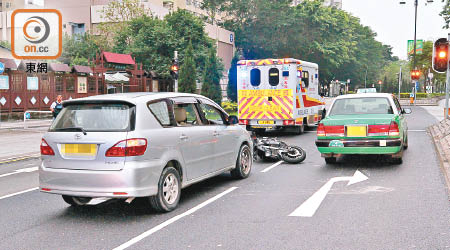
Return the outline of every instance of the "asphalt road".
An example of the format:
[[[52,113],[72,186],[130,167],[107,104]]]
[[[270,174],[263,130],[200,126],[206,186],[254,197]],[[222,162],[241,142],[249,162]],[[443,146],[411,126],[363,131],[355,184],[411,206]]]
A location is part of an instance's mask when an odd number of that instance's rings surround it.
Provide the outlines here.
[[[73,208],[64,203],[60,196],[41,193],[35,190],[14,195],[15,193],[38,187],[38,175],[35,169],[39,163],[38,159],[0,165],[0,249],[113,249],[129,242],[129,249],[361,249],[450,249],[450,205],[448,189],[445,183],[432,142],[424,129],[436,120],[420,107],[413,107],[413,114],[408,117],[409,129],[409,149],[405,152],[403,165],[394,165],[382,157],[347,157],[340,159],[336,165],[326,165],[314,145],[315,128],[300,136],[284,135],[269,133],[270,136],[279,136],[288,143],[302,146],[307,152],[307,159],[302,164],[296,165],[281,164],[265,172],[261,172],[277,162],[259,162],[254,163],[252,175],[247,180],[235,181],[227,173],[183,190],[179,208],[171,213],[159,214],[148,209],[138,199],[129,204],[112,200],[80,208]],[[369,179],[347,187],[348,181],[336,181],[312,217],[294,217],[289,215],[328,182],[331,178],[352,176],[357,169]]]

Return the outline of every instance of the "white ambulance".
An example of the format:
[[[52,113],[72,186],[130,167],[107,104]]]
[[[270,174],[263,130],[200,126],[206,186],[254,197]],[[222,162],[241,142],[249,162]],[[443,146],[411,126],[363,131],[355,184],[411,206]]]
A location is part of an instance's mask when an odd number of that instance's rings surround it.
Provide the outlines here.
[[[299,134],[303,133],[305,126],[316,124],[322,117],[322,112],[325,106],[323,99],[319,94],[318,64],[288,58],[282,59],[242,60],[238,62],[237,71],[238,101],[238,109],[239,123],[246,126],[248,130],[262,132],[270,128],[285,128]]]

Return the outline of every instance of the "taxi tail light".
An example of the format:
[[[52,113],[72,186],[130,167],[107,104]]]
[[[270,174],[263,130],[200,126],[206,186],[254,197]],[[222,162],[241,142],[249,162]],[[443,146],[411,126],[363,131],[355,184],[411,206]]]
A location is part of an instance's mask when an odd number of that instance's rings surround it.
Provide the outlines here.
[[[325,128],[324,124],[320,123],[318,126],[317,131],[317,136],[326,136],[325,129]]]
[[[390,125],[369,125],[368,128],[368,135],[371,136],[385,136],[389,135],[389,131]]]
[[[345,134],[345,127],[342,125],[338,126],[325,126],[325,132],[326,136],[336,136],[343,137]]]
[[[389,127],[389,136],[399,136],[400,134],[399,127],[397,123],[393,121],[392,121]]]
[[[54,151],[53,150],[43,138],[41,141],[40,149],[41,153],[41,155],[55,155]]]
[[[295,121],[293,120],[283,120],[283,125],[286,126],[291,126],[295,125]]]
[[[137,138],[139,139],[129,139],[120,141],[113,146],[114,147],[109,148],[105,154],[105,156],[110,157],[116,157],[135,156],[139,156],[144,154],[146,150],[147,146],[147,140],[142,138]]]
[[[239,125],[249,125],[249,120],[240,119],[239,121]]]

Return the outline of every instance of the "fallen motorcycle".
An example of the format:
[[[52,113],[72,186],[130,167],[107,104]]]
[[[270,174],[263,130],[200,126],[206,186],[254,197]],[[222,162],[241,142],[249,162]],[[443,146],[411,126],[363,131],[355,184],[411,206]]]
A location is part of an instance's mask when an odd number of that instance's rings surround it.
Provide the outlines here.
[[[303,162],[306,158],[306,153],[301,147],[288,145],[284,142],[279,140],[276,138],[262,137],[260,138],[256,137],[256,134],[252,134],[254,147],[253,154],[254,160],[257,160],[258,157],[264,160],[282,160],[288,163],[295,164]]]

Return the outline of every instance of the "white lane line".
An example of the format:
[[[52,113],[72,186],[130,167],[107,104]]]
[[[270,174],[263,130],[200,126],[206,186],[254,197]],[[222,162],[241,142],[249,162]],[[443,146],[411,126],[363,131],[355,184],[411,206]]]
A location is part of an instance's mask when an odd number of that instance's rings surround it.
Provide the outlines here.
[[[278,166],[284,162],[282,161],[280,161],[276,163],[269,167],[268,167],[260,172],[265,173]]]
[[[25,193],[33,191],[38,189],[38,187],[34,187],[36,188],[33,188],[22,191],[7,195],[0,197],[0,200],[14,196]]]
[[[239,187],[232,187],[227,190],[215,196],[196,206],[187,211],[172,218],[156,226],[136,237],[113,249],[114,250],[120,250],[125,249],[140,241],[158,231],[175,222],[180,219],[193,213],[218,199],[231,192],[238,188]]]
[[[16,174],[22,173],[26,173],[33,172],[38,170],[38,167],[30,167],[32,168],[27,168],[15,170],[14,172],[11,172],[0,175],[0,178]]]
[[[426,130],[408,130],[408,132],[426,132]]]

